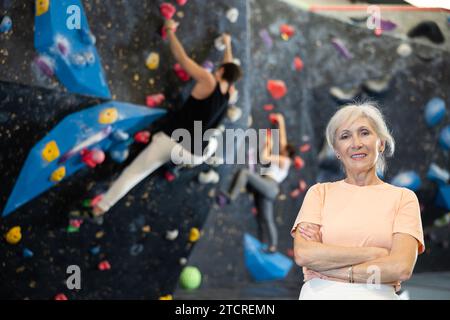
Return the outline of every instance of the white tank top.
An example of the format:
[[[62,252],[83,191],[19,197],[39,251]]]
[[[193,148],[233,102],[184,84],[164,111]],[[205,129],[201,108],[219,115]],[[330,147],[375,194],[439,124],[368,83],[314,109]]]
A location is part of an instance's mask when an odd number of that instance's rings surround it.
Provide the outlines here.
[[[289,161],[285,168],[281,168],[281,167],[275,164],[271,164],[271,166],[265,170],[265,175],[268,176],[274,180],[279,184],[285,180],[288,174],[290,167],[291,163],[290,159]]]

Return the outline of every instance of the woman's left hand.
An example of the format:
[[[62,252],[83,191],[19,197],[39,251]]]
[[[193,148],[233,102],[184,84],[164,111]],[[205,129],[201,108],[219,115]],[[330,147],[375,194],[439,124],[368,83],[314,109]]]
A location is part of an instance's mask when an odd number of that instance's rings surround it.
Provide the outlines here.
[[[300,223],[299,227],[300,233],[304,239],[308,240],[309,241],[320,242],[321,244],[322,240],[322,235],[321,233],[320,226],[314,224],[308,223]]]

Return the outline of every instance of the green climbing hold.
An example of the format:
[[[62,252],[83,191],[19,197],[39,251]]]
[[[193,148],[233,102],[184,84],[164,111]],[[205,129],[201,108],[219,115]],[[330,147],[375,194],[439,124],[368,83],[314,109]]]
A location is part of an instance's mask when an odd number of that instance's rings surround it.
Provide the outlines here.
[[[198,288],[200,286],[202,277],[200,272],[198,268],[191,266],[186,266],[182,271],[180,275],[180,285],[185,289],[190,290],[194,290]]]

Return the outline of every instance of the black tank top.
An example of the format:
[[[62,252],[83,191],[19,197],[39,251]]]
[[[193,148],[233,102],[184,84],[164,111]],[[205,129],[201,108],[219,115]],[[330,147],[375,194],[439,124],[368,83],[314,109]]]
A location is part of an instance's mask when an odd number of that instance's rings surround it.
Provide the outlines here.
[[[194,121],[202,121],[202,126],[201,137],[198,137],[203,140],[203,135],[206,130],[217,127],[225,116],[227,110],[229,99],[229,93],[223,94],[220,89],[220,83],[217,84],[212,94],[206,98],[201,100],[194,98],[191,94],[181,109],[169,115],[169,119],[162,129],[163,132],[169,136],[177,129],[185,129],[191,134],[191,145],[181,142],[184,148],[196,155],[202,155],[204,148],[208,145],[208,141],[202,141],[202,150],[195,150],[194,145]]]

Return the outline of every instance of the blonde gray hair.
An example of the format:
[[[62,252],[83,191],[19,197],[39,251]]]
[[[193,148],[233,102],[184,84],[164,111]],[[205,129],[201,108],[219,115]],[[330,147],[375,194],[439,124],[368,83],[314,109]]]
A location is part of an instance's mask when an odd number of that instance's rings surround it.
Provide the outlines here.
[[[380,140],[384,142],[385,146],[384,152],[379,155],[376,165],[377,172],[385,173],[386,165],[385,157],[393,156],[395,149],[395,142],[388,128],[383,115],[374,103],[370,102],[364,102],[366,103],[346,105],[336,112],[330,120],[326,128],[326,136],[327,142],[330,148],[334,149],[337,129],[346,122],[353,122],[360,118],[365,118],[370,122],[377,134]]]

